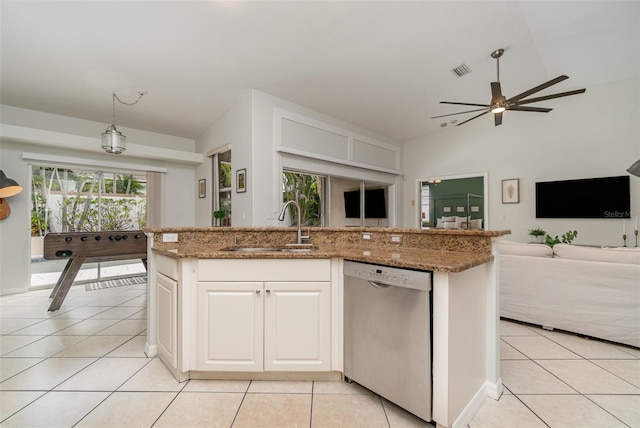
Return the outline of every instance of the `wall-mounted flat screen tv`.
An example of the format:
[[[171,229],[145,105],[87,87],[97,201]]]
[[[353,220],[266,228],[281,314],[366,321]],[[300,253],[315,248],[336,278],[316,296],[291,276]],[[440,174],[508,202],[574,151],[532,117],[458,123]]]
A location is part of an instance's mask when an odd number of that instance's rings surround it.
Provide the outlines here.
[[[610,218],[630,218],[630,181],[629,176],[619,176],[615,177],[608,177],[560,181],[536,182],[536,218],[589,218],[593,219]]]
[[[386,206],[385,189],[365,189],[365,218],[386,218]],[[359,189],[354,191],[348,191],[344,192],[345,210],[346,218],[360,218],[360,193]]]

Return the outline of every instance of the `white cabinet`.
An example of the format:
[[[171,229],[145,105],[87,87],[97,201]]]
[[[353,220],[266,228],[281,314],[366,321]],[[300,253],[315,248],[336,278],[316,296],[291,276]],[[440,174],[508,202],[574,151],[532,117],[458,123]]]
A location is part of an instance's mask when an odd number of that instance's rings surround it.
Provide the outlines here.
[[[177,368],[177,335],[178,325],[177,321],[178,299],[178,288],[177,281],[173,280],[160,273],[156,273],[156,314],[157,336],[157,352],[173,368]]]
[[[263,371],[263,302],[262,298],[263,282],[199,282],[197,287],[196,331],[197,329],[196,351],[197,359],[195,369],[203,371]]]
[[[264,371],[330,371],[330,286],[328,282],[294,282],[290,283],[280,282],[266,282],[265,286],[264,305]]]
[[[194,319],[196,331],[195,350],[195,370],[208,371],[325,371],[331,370],[331,333],[330,260],[202,260],[198,261],[197,308]]]

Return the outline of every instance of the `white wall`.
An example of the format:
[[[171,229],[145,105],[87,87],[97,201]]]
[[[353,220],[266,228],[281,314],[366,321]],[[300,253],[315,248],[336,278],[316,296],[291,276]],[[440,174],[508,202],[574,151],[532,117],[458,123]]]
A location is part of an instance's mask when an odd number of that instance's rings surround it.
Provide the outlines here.
[[[253,189],[253,213],[254,225],[278,225],[276,218],[280,208],[281,191],[279,187],[280,179],[277,173],[279,165],[275,146],[279,143],[274,140],[274,116],[276,108],[292,113],[298,114],[317,121],[362,135],[392,145],[400,145],[391,139],[355,125],[292,103],[282,99],[257,91],[253,91],[253,162],[250,169],[248,166],[248,180]],[[234,166],[242,167],[233,160]]]
[[[489,172],[489,214],[491,229],[510,229],[513,234],[505,239],[528,242],[527,230],[539,226],[555,237],[575,228],[579,234],[574,243],[593,245],[622,245],[622,220],[616,219],[591,220],[585,219],[535,219],[535,182],[626,175],[626,169],[640,157],[639,104],[640,86],[637,79],[586,88],[585,94],[540,103],[541,106],[555,108],[551,113],[505,112],[502,126],[494,127],[492,118],[484,116],[459,127],[452,126],[437,133],[412,140],[404,143],[404,166],[406,175],[402,205],[404,227],[417,227],[418,205],[412,206],[411,202],[416,199],[417,179],[422,178],[481,172]],[[501,204],[501,179],[520,178],[520,204]],[[637,213],[640,208],[640,178],[631,175],[631,213]]]
[[[252,114],[251,110],[252,100],[251,93],[249,90],[242,98],[196,140],[196,150],[201,153],[206,153],[219,147],[231,144],[231,159],[233,172],[232,177],[232,226],[238,226],[253,225],[250,192],[242,193],[236,193],[235,173],[237,169],[246,168],[252,158]],[[212,176],[213,175],[211,158],[207,157],[204,163],[195,170],[197,179],[206,178],[207,192],[206,198],[197,198],[195,207],[196,213],[196,226],[212,226],[211,220],[213,203],[212,198],[213,187]],[[251,174],[247,179],[251,180]]]
[[[21,154],[25,152],[48,156],[60,156],[77,160],[86,160],[86,165],[94,165],[98,162],[116,163],[125,169],[132,165],[147,165],[159,168],[166,168],[164,186],[163,226],[192,226],[194,222],[194,199],[196,199],[194,166],[163,161],[128,157],[126,153],[117,156],[104,154],[99,147],[99,138],[94,138],[97,148],[94,152],[73,150],[65,147],[63,143],[58,145],[36,145],[28,142],[0,139],[0,169],[23,186],[25,191],[8,199],[12,211],[9,218],[0,221],[0,295],[25,291],[29,283],[30,243],[30,203],[29,198],[30,174],[30,161],[24,160]],[[60,135],[68,135],[70,139],[79,135],[85,135],[88,129],[95,129],[98,134],[107,128],[104,124],[10,107],[2,106],[2,125],[19,125],[40,136],[39,131],[43,129],[56,132]],[[153,146],[156,141],[161,141],[165,147],[173,150],[189,152],[196,145],[193,140],[139,131],[133,132],[125,131],[129,141],[137,144]]]
[[[110,122],[96,122],[64,116],[24,109],[10,106],[2,105],[0,109],[2,123],[32,128],[59,132],[74,135],[99,138],[101,133],[105,131]],[[189,152],[193,152],[195,148],[195,140],[129,128],[118,125],[118,130],[128,137],[126,142]]]
[[[280,176],[277,172],[279,168],[279,156],[276,149],[274,122],[277,112],[283,110],[390,144],[398,145],[398,143],[370,131],[259,91],[252,90],[233,106],[204,133],[196,141],[196,152],[204,153],[227,144],[231,144],[233,176],[232,209],[232,226],[278,226],[282,224],[276,220],[281,204]],[[209,158],[196,171],[196,179],[207,178],[207,198],[196,200],[196,226],[210,226],[212,212],[211,188],[212,166]],[[235,193],[235,172],[239,169],[247,169],[247,191],[243,193]]]

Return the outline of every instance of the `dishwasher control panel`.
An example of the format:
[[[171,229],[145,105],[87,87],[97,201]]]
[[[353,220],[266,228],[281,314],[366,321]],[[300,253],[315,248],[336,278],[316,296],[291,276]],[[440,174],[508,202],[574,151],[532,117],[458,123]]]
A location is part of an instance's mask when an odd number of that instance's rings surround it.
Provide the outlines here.
[[[424,271],[418,271],[379,265],[348,261],[344,261],[344,275],[357,278],[368,281],[372,281],[386,285],[396,286],[426,291],[431,290],[431,273]]]
[[[369,266],[365,269],[356,268],[355,272],[355,276],[369,280],[376,280],[381,281],[387,283],[397,284],[398,285],[407,284],[411,277],[411,275],[405,273],[397,274],[391,273],[387,271],[387,269],[380,267]]]

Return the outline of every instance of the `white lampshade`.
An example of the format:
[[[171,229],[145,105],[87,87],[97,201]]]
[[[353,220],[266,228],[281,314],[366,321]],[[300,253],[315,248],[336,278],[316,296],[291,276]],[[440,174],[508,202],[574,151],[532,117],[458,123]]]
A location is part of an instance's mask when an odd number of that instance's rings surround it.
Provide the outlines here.
[[[119,154],[126,150],[126,137],[122,133],[117,130],[115,124],[111,124],[107,129],[102,135],[102,148],[108,153],[115,154]]]

